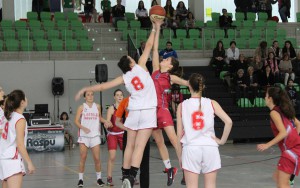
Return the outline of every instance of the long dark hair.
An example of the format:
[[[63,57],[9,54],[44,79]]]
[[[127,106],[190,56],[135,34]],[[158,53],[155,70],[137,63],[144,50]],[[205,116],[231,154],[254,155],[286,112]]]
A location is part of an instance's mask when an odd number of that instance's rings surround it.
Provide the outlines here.
[[[4,110],[4,114],[7,120],[9,120],[11,119],[11,115],[13,111],[14,111],[20,107],[22,101],[25,101],[25,93],[21,90],[15,90],[8,94],[6,99],[5,101]]]
[[[175,75],[179,77],[182,77],[183,73],[183,69],[180,65],[179,67],[179,62],[176,58],[172,57],[170,57],[171,59],[171,63],[173,67],[168,71],[171,75]]]
[[[269,97],[272,97],[273,101],[274,104],[279,107],[281,111],[286,117],[290,119],[294,119],[295,117],[295,110],[285,90],[282,89],[278,87],[269,87],[267,91]]]
[[[191,87],[194,91],[195,92],[200,92],[200,100],[199,111],[201,111],[201,101],[202,93],[204,89],[205,84],[205,80],[203,76],[201,74],[197,73],[193,73],[189,78],[189,83]]]
[[[151,7],[155,5],[159,5],[158,4],[157,0],[152,0]]]
[[[219,46],[220,42],[222,45],[221,49],[223,52],[224,48],[224,45],[222,41],[220,40],[219,40],[216,45],[216,48],[215,49],[219,50]]]
[[[66,115],[66,120],[69,120],[69,117],[67,112],[62,112],[60,116],[60,120],[63,120],[63,115]]]
[[[138,4],[138,9],[141,10],[146,10],[144,6],[144,2],[141,0],[140,0]],[[142,2],[142,6],[140,5]]]

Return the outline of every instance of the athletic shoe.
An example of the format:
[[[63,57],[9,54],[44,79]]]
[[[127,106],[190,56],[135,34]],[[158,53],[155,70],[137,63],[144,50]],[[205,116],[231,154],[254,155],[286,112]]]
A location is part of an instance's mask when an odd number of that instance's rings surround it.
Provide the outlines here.
[[[292,181],[290,181],[290,187],[293,188],[294,186],[294,180]]]
[[[112,179],[112,177],[108,177],[107,180],[107,186],[114,186]]]
[[[170,169],[165,169],[166,174],[167,172],[168,177],[167,182],[167,186],[171,186],[174,181],[175,177],[176,173],[177,175],[177,170],[179,170],[175,167],[171,167]]]
[[[78,182],[78,187],[83,187],[83,180],[81,178]]]
[[[97,185],[101,187],[102,187],[106,184],[101,180],[103,179],[98,179],[97,181]]]
[[[131,176],[127,177],[125,177],[123,181],[122,188],[132,188],[134,185],[134,181],[135,181],[133,177]]]

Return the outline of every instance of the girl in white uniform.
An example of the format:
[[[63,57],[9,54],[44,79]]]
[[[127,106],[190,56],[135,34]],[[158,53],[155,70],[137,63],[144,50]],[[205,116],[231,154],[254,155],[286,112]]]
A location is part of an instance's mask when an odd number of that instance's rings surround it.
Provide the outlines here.
[[[28,166],[28,173],[31,174],[36,170],[30,158],[26,149],[27,129],[27,122],[22,114],[27,105],[27,100],[23,91],[19,90],[15,90],[8,95],[5,104],[5,116],[8,122],[6,122],[1,136],[0,145],[0,178],[3,182],[3,187],[14,188],[22,188],[22,182],[23,176],[25,173],[24,159]]]
[[[146,64],[152,48],[156,31],[153,23],[153,28],[146,43],[144,51],[137,64],[130,56],[123,56],[119,61],[118,65],[124,74],[109,82],[93,86],[82,88],[76,95],[75,99],[78,100],[83,93],[88,90],[95,91],[103,91],[117,86],[123,84],[125,84],[127,90],[130,94],[130,98],[128,108],[129,114],[124,124],[128,132],[128,136],[126,149],[124,154],[123,167],[122,171],[124,180],[123,181],[123,187],[128,188],[133,187],[135,177],[140,166],[140,165],[145,147],[152,132],[152,128],[156,128],[157,120],[156,116],[157,98],[154,83],[147,69]]]
[[[201,74],[192,74],[189,79],[189,88],[191,92],[191,98],[184,101],[178,106],[177,115],[177,135],[179,144],[182,144],[182,150],[179,146],[178,153],[178,157],[184,171],[187,188],[198,188],[198,175],[202,172],[204,175],[204,188],[216,188],[216,182],[217,170],[221,168],[221,163],[218,145],[223,145],[227,140],[232,126],[232,122],[230,118],[216,101],[202,97],[202,93],[204,86],[204,80]],[[221,140],[215,136],[214,125],[214,116],[216,115],[224,122],[225,126]]]
[[[78,134],[78,141],[80,149],[79,177],[78,186],[83,188],[83,175],[85,167],[85,163],[89,147],[91,148],[93,156],[95,166],[97,181],[97,185],[102,186],[105,184],[102,180],[101,172],[100,149],[100,121],[110,126],[110,122],[105,120],[101,115],[101,109],[99,104],[94,103],[94,93],[91,91],[86,91],[83,95],[86,101],[84,104],[78,107],[75,119],[75,123],[79,129]]]

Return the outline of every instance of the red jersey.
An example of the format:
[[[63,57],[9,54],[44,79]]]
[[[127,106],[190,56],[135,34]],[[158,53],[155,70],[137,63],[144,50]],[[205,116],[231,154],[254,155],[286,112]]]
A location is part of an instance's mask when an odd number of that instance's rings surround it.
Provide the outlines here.
[[[114,110],[114,112],[111,118],[111,122],[113,126],[113,127],[107,129],[108,131],[112,133],[116,133],[123,132],[123,130],[118,127],[117,128],[115,121],[116,123],[116,115],[117,107],[116,109],[115,104],[113,104]]]
[[[278,143],[278,145],[282,153],[282,157],[288,158],[290,160],[294,162],[296,162],[298,159],[300,155],[300,137],[294,124],[294,121],[287,118],[281,111],[278,106],[277,106],[272,109],[276,111],[281,115],[281,116],[283,123],[287,132],[287,136],[282,140]],[[277,136],[279,132],[271,118],[271,126],[274,136]]]
[[[153,71],[152,76],[151,76],[154,82],[155,87],[157,96],[157,107],[169,108],[168,107],[168,97],[169,89],[171,88],[170,79],[170,75],[168,72],[162,73],[158,70],[154,72]]]

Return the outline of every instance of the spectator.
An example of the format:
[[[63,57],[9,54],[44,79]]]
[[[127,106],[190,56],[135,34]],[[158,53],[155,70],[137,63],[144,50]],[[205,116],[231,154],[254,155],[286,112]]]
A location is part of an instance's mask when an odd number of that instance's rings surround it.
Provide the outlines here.
[[[264,64],[260,56],[261,55],[256,55],[253,60],[253,61],[250,62],[250,67],[251,65],[254,69],[254,73],[257,77],[259,79],[262,72],[262,69]]]
[[[269,65],[268,65],[264,67],[266,68],[265,69],[262,74],[259,80],[260,85],[262,88],[262,89],[266,91],[268,87],[273,86],[275,82],[274,81],[274,76],[271,72],[271,69]]]
[[[295,59],[296,57],[296,53],[294,48],[291,42],[292,41],[287,40],[289,41],[285,41],[285,45],[284,46],[282,49],[282,54],[288,53],[286,54],[288,54],[290,59]]]
[[[257,47],[254,53],[254,58],[257,54],[258,55],[261,57],[262,61],[265,61],[268,56],[267,42],[265,41],[261,41],[259,45],[259,47]]]
[[[43,4],[43,0],[32,0],[32,12],[37,12],[38,16],[38,20],[42,21],[41,20],[40,13],[42,12],[44,3]]]
[[[248,92],[248,97],[252,104],[253,104],[254,100],[257,96],[258,90],[258,80],[256,76],[255,74],[254,76],[254,68],[251,66],[249,66],[247,71],[248,73],[245,78]]]
[[[110,23],[111,9],[111,4],[110,0],[102,0],[101,3],[101,9],[103,12],[104,23]]]
[[[125,6],[121,5],[121,0],[117,0],[117,6],[116,4],[113,8],[112,6],[112,10],[113,24],[116,28],[117,26],[117,22],[120,20],[125,20]]]
[[[180,28],[180,16],[178,15],[176,15],[176,11],[174,11],[174,18],[172,20],[172,25],[171,26],[174,31],[174,36],[176,36],[176,29],[179,28]]]
[[[63,125],[65,134],[64,136],[67,141],[72,148],[75,148],[75,146],[73,132],[73,127],[69,119],[68,113],[66,112],[62,112],[60,116],[60,124]]]
[[[187,18],[186,19],[185,26],[187,30],[195,28],[195,21],[194,16],[192,12],[189,12]]]
[[[286,53],[283,54],[283,58],[280,62],[279,67],[280,73],[284,79],[284,83],[286,86],[289,78],[289,77],[294,80],[295,79],[295,75],[292,71],[292,64],[290,58],[289,60],[289,55]]]
[[[297,105],[297,92],[294,86],[294,82],[293,79],[289,79],[288,82],[288,84],[285,89],[294,107],[295,106]]]
[[[292,61],[293,72],[294,72],[296,76],[300,76],[300,50],[297,54],[297,57],[293,60]]]
[[[180,17],[180,21],[182,21],[186,19],[188,12],[187,8],[186,8],[184,3],[183,1],[179,1],[178,6],[177,4],[176,11],[177,15],[181,16]]]
[[[173,57],[177,59],[178,59],[177,53],[176,51],[172,49],[172,42],[168,41],[167,43],[166,41],[166,47],[165,49],[160,51],[159,55],[160,57],[160,61],[169,57]]]
[[[84,5],[84,9],[85,17],[86,22],[90,22],[91,20],[91,14],[95,13],[94,12],[95,2],[95,0],[85,0],[84,4],[81,0],[81,4]]]
[[[235,41],[231,41],[230,44],[230,48],[227,49],[226,54],[227,57],[226,62],[228,64],[232,67],[231,68],[230,72],[233,73],[236,71],[235,66],[236,68],[236,63],[239,58],[240,52],[239,54],[239,50],[236,46],[236,42]]]
[[[288,18],[290,18],[290,15],[291,1],[289,0],[276,0],[276,2],[278,1],[278,8],[279,12],[282,22],[288,22]]]
[[[222,9],[222,11],[223,15],[219,17],[219,26],[224,29],[225,34],[225,38],[228,38],[228,32],[227,34],[228,29],[232,27],[232,17],[228,15],[227,11],[226,9]]]
[[[150,18],[149,18],[147,9],[144,7],[144,3],[142,0],[138,2],[138,7],[135,12],[136,16],[141,23],[141,27],[144,28],[148,28],[152,25],[151,24]]]
[[[252,5],[252,1],[250,0],[234,0],[234,1],[236,8],[236,12],[243,12],[244,14],[244,19],[247,20],[247,14],[248,10],[250,10]]]
[[[244,96],[246,88],[247,87],[243,69],[239,69],[234,77],[234,84],[235,86],[236,94],[235,98],[237,99],[242,97],[242,93]]]
[[[258,0],[258,12],[263,12],[267,13],[268,17],[268,19],[271,19],[272,17],[272,4],[274,4],[278,1],[274,0]]]
[[[167,27],[171,27],[173,26],[172,22],[173,23],[174,16],[177,14],[174,15],[174,13],[175,9],[173,8],[171,0],[167,0],[166,3],[165,7],[164,8],[166,12],[166,23]]]
[[[151,7],[155,5],[159,5],[157,1],[158,0],[152,0]]]
[[[65,19],[67,19],[67,13],[70,12],[74,12],[75,4],[75,0],[62,0],[63,11],[65,16]]]
[[[137,52],[135,56],[135,60],[137,63],[139,59],[143,53],[144,49],[145,49],[145,45],[146,45],[145,41],[141,41],[140,45],[141,45],[137,50]],[[151,76],[153,70],[151,57],[149,54],[149,57],[147,61],[146,66]]]
[[[265,62],[264,65],[264,67],[269,66],[271,68],[271,72],[274,76],[275,82],[279,82],[279,73],[278,64],[273,52],[269,52],[268,57]]]
[[[215,76],[218,77],[219,77],[220,72],[222,71],[223,67],[225,64],[225,57],[226,59],[225,50],[223,44],[223,42],[222,41],[218,41],[216,46],[213,51],[213,53],[212,64],[216,66],[215,69]]]
[[[269,49],[268,52],[273,52],[273,54],[274,54],[276,59],[279,60],[282,58],[280,56],[281,52],[279,46],[278,41],[274,40],[272,45]]]

